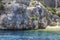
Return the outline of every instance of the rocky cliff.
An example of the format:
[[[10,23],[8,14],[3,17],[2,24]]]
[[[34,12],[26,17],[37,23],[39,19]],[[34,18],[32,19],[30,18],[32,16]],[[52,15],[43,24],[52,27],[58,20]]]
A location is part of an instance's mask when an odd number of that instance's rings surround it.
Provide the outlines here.
[[[36,29],[45,28],[52,23],[53,23],[57,24],[55,23],[59,22],[60,17],[58,17],[58,16],[53,14],[44,7],[41,3],[36,1],[30,2],[29,1],[25,3],[20,3],[22,2],[16,3],[18,2],[14,1],[13,2],[8,4],[8,3],[5,4],[4,7],[5,5],[5,10],[4,11],[0,10],[0,28],[3,29]]]

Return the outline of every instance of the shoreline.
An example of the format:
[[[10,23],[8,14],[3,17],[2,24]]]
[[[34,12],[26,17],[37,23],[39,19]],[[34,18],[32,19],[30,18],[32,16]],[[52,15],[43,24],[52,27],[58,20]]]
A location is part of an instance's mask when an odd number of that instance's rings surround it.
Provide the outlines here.
[[[41,31],[60,31],[60,26],[56,27],[58,26],[48,26],[44,29],[38,29]]]
[[[3,28],[3,29],[0,27],[0,30],[4,30],[5,32],[5,30],[8,31],[6,30],[11,31],[31,31],[29,30],[34,31],[34,30],[39,31],[60,31],[60,26],[48,26],[44,29],[29,29],[25,30],[21,29],[7,29]]]

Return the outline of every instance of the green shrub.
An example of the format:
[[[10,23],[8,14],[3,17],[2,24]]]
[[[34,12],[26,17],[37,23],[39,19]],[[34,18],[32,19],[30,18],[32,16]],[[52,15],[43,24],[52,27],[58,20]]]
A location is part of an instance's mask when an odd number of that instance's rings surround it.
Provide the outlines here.
[[[39,8],[39,12],[42,12],[41,8],[40,10]]]
[[[30,0],[28,1],[33,2],[35,0]]]
[[[34,18],[33,16],[31,20],[34,20],[32,21],[37,20],[38,20],[36,16]]]
[[[56,14],[56,9],[48,7],[47,9],[53,13],[51,14]]]
[[[6,4],[4,3],[3,3],[4,5]]]
[[[54,8],[52,8],[48,6],[43,2],[39,2],[42,4],[44,5],[42,6],[45,6],[48,10],[52,12],[52,14],[56,14],[56,9]]]
[[[18,5],[22,6],[25,4],[21,3]]]
[[[10,4],[11,4],[11,2],[7,3]]]
[[[52,8],[48,7],[50,8],[47,8],[48,10],[52,12],[52,14],[56,14],[56,9]]]
[[[5,10],[4,6],[2,4],[0,7],[0,10]]]
[[[47,7],[47,5],[43,2],[42,1],[39,3],[43,4],[43,6]]]

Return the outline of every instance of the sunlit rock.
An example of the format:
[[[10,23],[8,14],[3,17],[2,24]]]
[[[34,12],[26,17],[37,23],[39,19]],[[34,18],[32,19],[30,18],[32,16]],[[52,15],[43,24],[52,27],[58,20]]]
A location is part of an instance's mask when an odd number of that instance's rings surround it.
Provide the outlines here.
[[[57,22],[60,22],[59,19],[60,21],[60,17],[58,17],[58,16],[53,14],[44,7],[41,3],[36,1],[32,2],[26,1],[24,2],[23,0],[18,3],[18,2],[15,1],[17,0],[13,1],[15,0],[11,1],[11,4],[8,3],[8,1],[5,5],[5,9],[3,13],[1,11],[0,18],[0,26],[8,29],[34,29],[45,28],[49,25],[52,24],[53,21],[56,25]],[[21,3],[22,1],[23,3],[24,4]],[[34,2],[34,6],[33,4]]]

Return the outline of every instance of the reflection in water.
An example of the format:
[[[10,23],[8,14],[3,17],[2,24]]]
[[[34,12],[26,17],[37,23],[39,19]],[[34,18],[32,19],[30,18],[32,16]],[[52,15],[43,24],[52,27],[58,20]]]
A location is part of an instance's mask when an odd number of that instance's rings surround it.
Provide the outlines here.
[[[0,29],[0,40],[60,40],[60,32],[55,32],[49,31],[51,32],[43,31],[36,31],[38,30],[32,31],[34,30],[28,31],[1,31]]]

